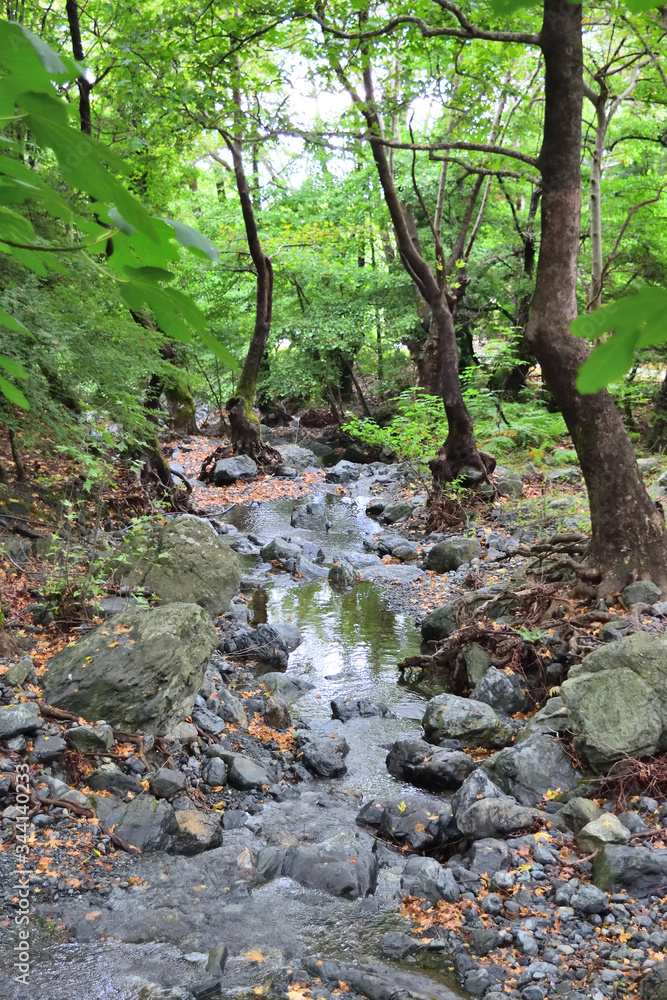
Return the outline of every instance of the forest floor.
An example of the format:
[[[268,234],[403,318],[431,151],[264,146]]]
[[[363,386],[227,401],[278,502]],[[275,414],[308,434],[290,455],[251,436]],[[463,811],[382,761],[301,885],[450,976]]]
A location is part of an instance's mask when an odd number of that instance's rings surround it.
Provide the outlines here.
[[[662,617],[647,610],[632,616],[620,597],[588,622],[592,602],[524,578],[531,557],[520,552],[543,537],[586,530],[583,486],[529,474],[519,497],[498,497],[469,511],[467,522],[445,533],[480,541],[480,555],[454,571],[428,569],[429,551],[443,535],[429,531],[424,483],[397,466],[370,466],[346,483],[327,482],[327,469],[305,469],[293,480],[268,475],[221,489],[193,482],[192,504],[240,554],[243,576],[235,613],[215,618],[222,655],[207,671],[205,706],[230,695],[246,718],[205,729],[207,714],[200,714],[194,743],[146,739],[139,733],[116,732],[109,753],[80,755],[67,734],[85,719],[46,706],[42,686],[53,655],[105,622],[105,617],[53,619],[48,610],[48,590],[87,578],[83,555],[94,556],[99,533],[114,547],[130,515],[121,505],[100,515],[83,503],[65,525],[70,559],[47,558],[54,526],[64,528],[54,498],[67,492],[73,475],[66,463],[39,467],[28,461],[31,482],[2,490],[4,653],[0,661],[1,707],[39,705],[43,729],[0,736],[2,920],[8,958],[15,941],[16,779],[27,757],[31,784],[26,863],[33,899],[35,945],[29,991],[7,970],[0,991],[2,997],[201,997],[244,993],[300,1000],[331,1000],[344,992],[376,1000],[395,989],[448,1000],[458,988],[488,1000],[634,996],[667,947],[667,842],[662,757],[614,782],[542,788],[549,775],[534,775],[511,808],[525,810],[504,832],[497,824],[451,836],[465,803],[451,794],[462,779],[441,787],[409,770],[407,743],[429,750],[419,725],[431,695],[443,690],[471,693],[459,659],[436,662],[443,640],[422,646],[414,626],[465,593],[503,587],[529,595],[513,623],[464,617],[460,628],[478,628],[477,645],[495,631],[521,671],[536,648],[546,671],[524,708],[505,716],[513,731],[509,748],[545,702],[554,703],[568,667],[604,644],[600,628],[615,622],[620,634],[661,633]],[[170,800],[176,812],[198,811],[207,821],[184,854],[133,850],[131,825],[112,811],[147,797],[154,772],[165,765],[184,774],[186,792]],[[245,606],[252,626],[289,625],[298,632],[279,671],[296,686],[289,724],[264,716],[266,663],[235,659],[235,640]],[[594,856],[605,847],[579,836],[586,819],[621,814],[616,844],[653,859],[653,875],[643,887],[603,891],[595,886]],[[262,787],[211,786],[204,779],[216,749],[261,765],[272,782]],[[166,451],[193,480],[215,441],[197,437],[170,443]],[[466,756],[480,781],[496,747],[445,739],[441,753]],[[328,529],[293,529],[289,519],[306,501],[325,505]],[[263,560],[261,547],[285,535],[303,551],[298,565]],[[95,794],[87,782],[105,759],[127,778],[122,788]],[[366,516],[367,505],[403,500],[413,509],[393,525]],[[560,776],[586,769],[565,730],[558,736]],[[331,566],[350,565],[353,576],[337,589],[325,581]],[[404,759],[387,773],[386,750],[401,745]],[[566,633],[567,654],[546,669]],[[221,944],[229,951],[226,972],[220,974]],[[471,798],[487,800],[489,787],[481,785]],[[351,705],[351,718],[341,722],[341,706]]]

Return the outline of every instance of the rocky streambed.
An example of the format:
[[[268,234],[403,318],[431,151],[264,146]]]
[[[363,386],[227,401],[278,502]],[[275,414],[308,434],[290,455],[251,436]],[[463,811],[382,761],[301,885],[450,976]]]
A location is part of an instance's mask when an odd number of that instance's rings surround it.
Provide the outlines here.
[[[416,501],[395,497],[403,481],[398,468],[340,463],[306,498],[236,505],[208,522],[186,517],[171,521],[155,545],[172,559],[133,566],[134,575],[169,602],[147,611],[111,599],[108,622],[57,656],[40,682],[43,697],[29,697],[30,666],[15,664],[0,707],[2,762],[3,977],[0,994],[13,999],[267,997],[331,1000],[345,992],[378,1000],[401,997],[508,996],[527,999],[632,996],[661,997],[667,857],[660,832],[667,814],[658,800],[644,796],[617,817],[586,765],[619,743],[600,713],[613,711],[595,686],[597,670],[577,669],[582,677],[530,719],[521,683],[472,652],[468,666],[474,698],[398,683],[397,663],[419,653],[422,636],[413,623],[425,613],[411,604],[430,567],[452,597],[479,565],[520,565],[519,538],[487,526],[453,542],[442,535],[418,539],[404,527]],[[27,983],[16,982],[12,952],[16,942],[16,829],[24,829],[15,794],[25,759],[33,772],[27,834],[31,897],[31,966]],[[655,704],[667,657],[660,631],[623,638],[623,623],[614,643],[616,678]],[[661,714],[647,709],[640,750],[653,753],[662,744]],[[576,758],[557,735],[578,728],[584,755]],[[447,605],[424,630],[449,629]],[[625,740],[632,739],[630,719],[614,719]],[[631,665],[642,658],[648,664],[641,677]],[[369,500],[385,521],[367,517]],[[661,623],[659,605],[648,620]]]

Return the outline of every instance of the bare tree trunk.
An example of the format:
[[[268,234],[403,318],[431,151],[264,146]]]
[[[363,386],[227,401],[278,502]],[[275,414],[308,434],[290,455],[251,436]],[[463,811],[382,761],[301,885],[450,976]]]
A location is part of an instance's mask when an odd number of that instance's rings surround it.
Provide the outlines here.
[[[262,442],[259,422],[253,409],[260,370],[271,327],[273,295],[273,269],[272,262],[261,246],[252,198],[244,168],[241,139],[238,134],[233,136],[222,130],[222,135],[232,155],[235,177],[250,254],[256,271],[257,283],[254,330],[234,394],[227,402],[227,411],[231,429],[232,444],[235,453],[248,455],[261,465],[279,464],[281,455],[275,450]],[[240,94],[235,90],[234,99],[240,113]]]
[[[79,17],[79,10],[77,0],[66,0],[66,11],[70,33],[73,56],[79,63],[83,63],[85,56],[83,48]],[[84,76],[80,76],[77,80],[77,84],[79,91],[79,114],[81,131],[92,137],[92,120],[90,94],[94,84]]]
[[[577,314],[576,289],[580,226],[580,163],[583,74],[581,7],[564,0],[545,0],[540,43],[545,59],[545,116],[543,142],[539,160],[542,177],[542,230],[532,314],[526,331],[549,387],[561,409],[579,457],[588,492],[593,535],[589,559],[601,574],[600,592],[603,596],[623,588],[635,574],[641,578],[650,578],[663,589],[667,589],[667,539],[664,520],[646,492],[623,421],[610,395],[605,391],[583,396],[574,388],[579,368],[588,355],[587,345],[569,334],[569,324]]]
[[[438,360],[439,391],[442,396],[448,421],[448,438],[430,464],[435,483],[442,484],[455,478],[464,470],[474,470],[473,479],[487,476],[486,468],[476,446],[471,418],[464,401],[458,375],[458,351],[453,317],[446,296],[430,266],[416,248],[407,226],[404,212],[391,173],[385,147],[381,140],[381,126],[375,103],[371,67],[367,64],[363,72],[365,100],[361,102],[355,92],[349,89],[366,119],[370,136],[369,140],[403,264],[431,313],[431,320],[427,345],[429,379],[433,378],[436,356]]]

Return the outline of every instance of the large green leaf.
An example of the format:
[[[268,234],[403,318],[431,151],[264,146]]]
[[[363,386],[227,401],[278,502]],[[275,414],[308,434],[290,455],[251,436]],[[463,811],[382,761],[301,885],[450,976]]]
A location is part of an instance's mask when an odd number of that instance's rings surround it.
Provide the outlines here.
[[[11,375],[18,378],[27,378],[28,374],[23,366],[14,360],[3,355],[0,355],[0,366]]]
[[[622,378],[632,366],[635,351],[643,347],[667,342],[667,289],[647,287],[629,297],[608,303],[593,313],[578,317],[571,325],[571,331],[576,336],[594,340],[613,330],[609,339],[597,346],[589,358],[581,367],[577,381],[577,388],[582,394],[593,393],[605,386]]]
[[[31,337],[33,337],[29,330],[14,317],[4,310],[0,308],[0,323],[7,327],[9,329],[26,334]]]
[[[0,375],[0,393],[16,405],[26,410],[30,409],[29,403],[24,394],[12,383]]]

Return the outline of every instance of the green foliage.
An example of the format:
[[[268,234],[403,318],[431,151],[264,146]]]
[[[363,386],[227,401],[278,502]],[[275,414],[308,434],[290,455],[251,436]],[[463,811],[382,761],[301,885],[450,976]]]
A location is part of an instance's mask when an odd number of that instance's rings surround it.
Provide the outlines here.
[[[593,393],[610,383],[618,381],[630,370],[636,351],[643,347],[662,344],[667,341],[667,326],[664,321],[667,314],[667,289],[647,287],[628,297],[608,303],[593,313],[580,317],[571,324],[572,334],[594,341],[613,330],[611,336],[596,347],[590,357],[581,367],[577,382],[577,389],[583,393]]]
[[[0,24],[0,74],[2,81],[0,115],[15,138],[2,138],[3,152],[0,158],[0,250],[44,279],[51,273],[66,273],[59,255],[86,252],[100,255],[113,239],[113,253],[107,255],[106,266],[98,265],[98,276],[116,279],[124,302],[134,311],[151,308],[163,332],[177,340],[188,340],[193,329],[224,364],[235,364],[227,349],[208,333],[206,317],[190,297],[168,286],[175,274],[167,268],[180,257],[174,241],[197,255],[219,260],[219,253],[212,243],[184,223],[154,218],[116,176],[130,172],[124,161],[100,143],[69,125],[69,108],[53,86],[71,83],[84,71],[73,60],[55,53],[46,43],[23,26],[3,20]],[[46,178],[51,153],[57,165],[59,187],[63,182],[88,196],[95,216],[84,215]],[[36,209],[59,221],[64,237],[44,244],[30,218]],[[0,391],[13,403],[27,409],[29,402],[19,389],[0,375]],[[0,316],[15,331],[23,328],[5,309]],[[25,162],[34,160],[35,145],[44,157],[32,170]],[[19,368],[9,371],[6,363],[1,366],[15,377],[24,377]],[[78,231],[84,239],[72,240],[72,231]],[[28,210],[23,215],[16,209],[25,205]]]

